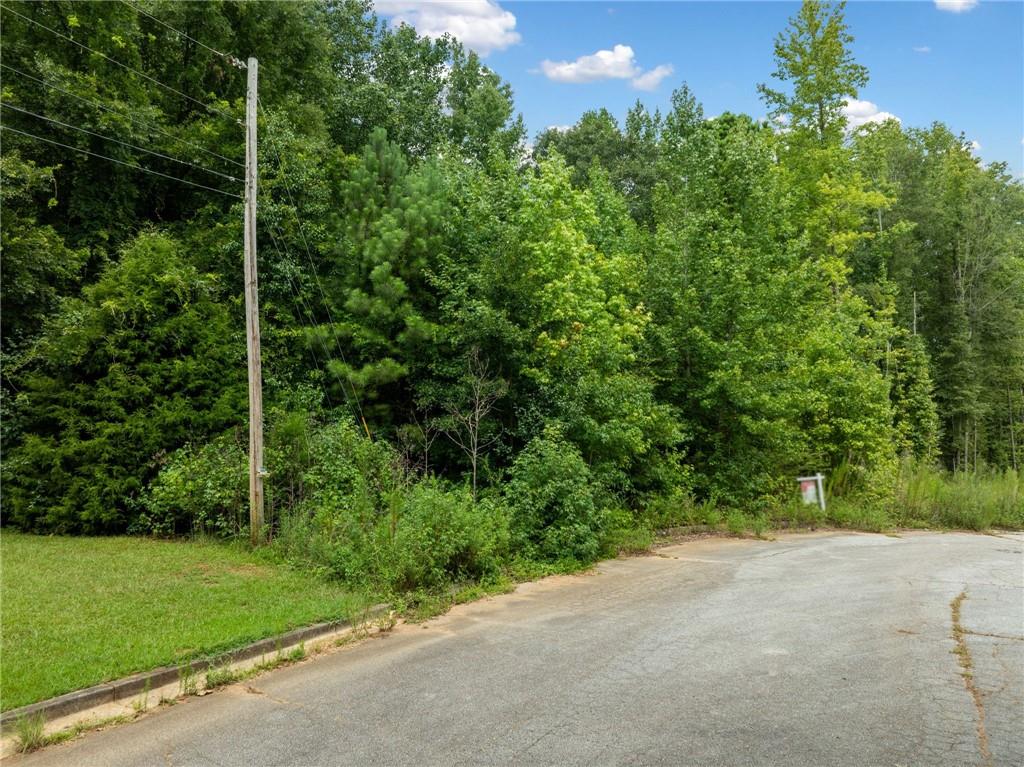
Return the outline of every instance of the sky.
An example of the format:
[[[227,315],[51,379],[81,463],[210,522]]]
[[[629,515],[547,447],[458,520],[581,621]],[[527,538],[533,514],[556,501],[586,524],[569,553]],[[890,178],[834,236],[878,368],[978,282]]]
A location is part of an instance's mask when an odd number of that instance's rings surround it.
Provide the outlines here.
[[[771,82],[773,41],[799,7],[798,2],[721,0],[714,2],[517,2],[487,0],[375,0],[376,12],[394,24],[406,22],[430,37],[449,32],[483,57],[486,64],[511,84],[531,140],[546,127],[572,125],[586,110],[605,107],[621,120],[635,101],[666,111],[672,90],[686,81],[710,117],[729,110],[763,118],[767,112],[756,90],[757,83]],[[1017,179],[1024,173],[1024,2],[963,0],[852,0],[845,11],[856,59],[870,70],[870,81],[847,110],[852,124],[894,115],[907,127],[924,127],[939,120],[975,144],[975,151],[984,162],[1006,161]]]

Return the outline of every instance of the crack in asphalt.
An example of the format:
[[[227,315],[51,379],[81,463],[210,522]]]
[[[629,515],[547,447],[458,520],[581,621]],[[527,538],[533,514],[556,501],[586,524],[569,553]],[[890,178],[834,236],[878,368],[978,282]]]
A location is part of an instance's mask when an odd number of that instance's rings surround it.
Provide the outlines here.
[[[1018,636],[987,632],[981,632],[968,629],[963,629],[963,633],[969,635],[1011,640],[1018,641],[1024,641],[1024,636]]]
[[[962,603],[967,599],[967,591],[966,587],[950,602],[952,629],[952,637],[956,645],[953,652],[957,655],[965,687],[972,698],[977,714],[977,740],[983,763],[988,767],[992,766],[992,756],[989,746],[985,722],[985,712],[982,692],[978,688],[974,681],[972,658],[965,637],[969,633],[974,633],[965,630],[961,622]]]

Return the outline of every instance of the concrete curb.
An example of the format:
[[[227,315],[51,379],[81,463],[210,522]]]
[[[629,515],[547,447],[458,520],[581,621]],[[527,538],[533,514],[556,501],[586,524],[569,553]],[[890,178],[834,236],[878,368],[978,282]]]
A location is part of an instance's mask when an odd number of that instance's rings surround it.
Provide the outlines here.
[[[275,652],[279,649],[314,640],[346,628],[350,628],[388,613],[389,605],[379,604],[369,608],[358,620],[340,620],[321,623],[297,629],[278,636],[263,639],[238,649],[207,658],[196,659],[183,666],[166,666],[72,692],[0,713],[0,728],[5,728],[22,718],[40,715],[47,722],[106,704],[125,700],[142,693],[147,689],[154,690],[180,679],[182,669],[190,668],[192,673],[204,672],[211,668],[245,661]]]

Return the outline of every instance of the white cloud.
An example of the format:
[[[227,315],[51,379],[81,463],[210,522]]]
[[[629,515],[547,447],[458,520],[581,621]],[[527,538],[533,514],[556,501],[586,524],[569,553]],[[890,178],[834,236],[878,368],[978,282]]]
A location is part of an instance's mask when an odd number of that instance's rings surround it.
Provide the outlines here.
[[[421,0],[417,2],[410,0],[375,0],[374,7],[377,12],[391,17],[395,23],[411,25],[420,34],[434,39],[446,34],[451,34],[467,47],[484,56],[496,50],[502,50],[520,42],[521,36],[515,31],[516,17],[492,0]]]
[[[630,46],[618,44],[611,50],[600,50],[593,54],[582,56],[571,62],[545,60],[541,62],[541,71],[550,79],[558,82],[575,83],[584,83],[607,79],[627,79],[637,77],[642,71],[636,64],[634,51]]]
[[[633,49],[627,45],[617,44],[610,50],[599,50],[592,54],[581,56],[573,61],[553,61],[546,59],[540,63],[540,71],[552,81],[567,83],[585,83],[609,79],[630,79],[632,87],[639,90],[652,91],[658,87],[662,80],[673,73],[673,67],[668,64],[663,64],[645,72],[637,63]]]
[[[657,89],[663,79],[672,74],[674,70],[672,65],[660,65],[632,79],[631,84],[635,89],[646,91],[652,91]]]
[[[960,13],[969,11],[977,6],[979,0],[934,0],[936,8],[940,10],[955,13]]]
[[[982,146],[979,141],[973,139],[970,143],[970,147],[973,152],[977,152],[981,150]]]
[[[881,123],[891,118],[900,123],[900,119],[893,114],[888,112],[880,111],[875,103],[865,100],[851,99],[846,102],[843,111],[847,119],[848,126],[851,131],[869,123]]]
[[[558,124],[554,124],[552,125],[548,125],[544,130],[549,130],[561,133],[569,132],[573,127],[572,125]]]
[[[914,52],[922,54],[927,54],[931,52],[931,48],[928,46],[916,46],[912,48]]]

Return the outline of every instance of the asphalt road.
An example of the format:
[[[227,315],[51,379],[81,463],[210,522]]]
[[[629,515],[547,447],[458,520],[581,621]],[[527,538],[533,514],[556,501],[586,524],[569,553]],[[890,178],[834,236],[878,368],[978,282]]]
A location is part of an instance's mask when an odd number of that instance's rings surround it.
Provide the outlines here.
[[[661,550],[659,555],[606,562],[590,574],[525,584],[513,594],[463,606],[424,625],[401,626],[389,635],[336,651],[102,732],[16,760],[23,765],[531,765],[1024,765],[1024,535],[910,534],[899,537],[853,533],[785,537],[775,542],[722,540],[692,542]],[[959,616],[965,653],[957,654],[951,601],[965,591]],[[973,668],[970,683],[962,677],[961,655]]]

